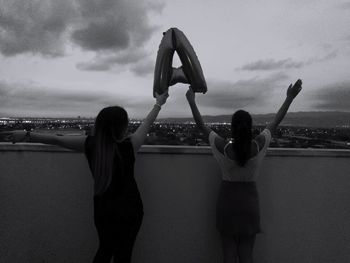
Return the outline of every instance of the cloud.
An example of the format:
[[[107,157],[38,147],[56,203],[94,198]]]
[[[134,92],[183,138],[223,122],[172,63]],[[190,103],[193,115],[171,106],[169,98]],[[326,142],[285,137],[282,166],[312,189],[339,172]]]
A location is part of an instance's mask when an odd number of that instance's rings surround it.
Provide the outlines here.
[[[79,115],[84,116],[95,116],[100,109],[106,106],[113,105],[120,105],[127,106],[135,104],[135,99],[127,95],[120,95],[106,92],[76,91],[59,89],[52,87],[44,87],[34,83],[11,83],[0,80],[0,111],[2,115],[7,114],[22,116],[34,115],[37,116],[75,116]],[[145,103],[149,100],[144,100],[136,103],[138,108],[145,107]]]
[[[313,57],[311,58],[305,62],[305,65],[309,65],[320,62],[327,61],[336,57],[337,57],[338,53],[336,50],[334,50],[326,54],[322,57]]]
[[[116,26],[111,23],[99,23],[90,22],[87,28],[82,29],[74,31],[72,35],[72,38],[75,43],[83,48],[83,49],[95,51],[110,49],[125,49],[129,45],[130,39],[129,34],[120,26],[116,22]]]
[[[155,73],[154,72],[155,62],[149,59],[148,59],[140,63],[136,64],[129,69],[136,75],[139,76],[144,76]]]
[[[38,54],[45,56],[63,56],[65,52],[65,47],[72,44],[86,51],[94,52],[95,56],[92,61],[78,63],[77,68],[84,70],[109,70],[115,65],[128,65],[136,64],[149,56],[144,50],[144,46],[158,27],[150,23],[149,15],[162,12],[165,3],[154,1],[144,0],[140,1],[118,0],[38,0],[34,1],[20,0],[0,1],[0,52],[5,56],[12,56],[25,53]]]
[[[259,70],[269,70],[295,68],[299,68],[303,66],[303,62],[296,62],[291,59],[292,58],[286,58],[288,59],[278,60],[270,59],[260,60],[246,64],[239,69],[252,71]]]
[[[19,0],[13,0],[9,1],[1,1],[0,8],[0,52],[5,56],[12,56],[18,54],[26,53],[41,54],[45,56],[59,56],[63,55],[65,42],[64,37],[67,28],[74,18],[75,13],[71,1],[67,0],[56,1],[52,0],[39,0],[35,1]]]
[[[350,2],[345,2],[337,4],[337,7],[340,9],[350,9]]]
[[[161,14],[166,5],[164,2],[160,2],[150,1],[149,2],[145,2],[146,6],[146,10],[147,9],[151,10],[156,13]]]
[[[155,3],[151,5],[144,1],[135,1],[121,0],[117,1],[105,0],[100,1],[86,0],[78,0],[77,5],[81,15],[79,28],[73,30],[71,37],[72,41],[84,49],[92,51],[123,50],[131,46],[139,46],[146,42],[151,36],[154,31],[157,27],[150,24],[148,17],[148,13],[153,10],[159,10],[159,8]]]
[[[82,27],[72,32],[71,39],[84,50],[95,51],[96,55],[92,61],[77,63],[77,68],[82,70],[99,71],[105,71],[113,69],[115,67],[121,67],[126,66],[133,72],[138,75],[144,74],[145,63],[148,59],[149,55],[144,49],[144,45],[151,37],[157,28],[149,23],[148,14],[152,12],[161,12],[165,4],[154,2],[136,1],[138,2],[124,0],[118,1],[92,1],[80,0],[79,3],[82,13],[81,20]]]
[[[150,106],[154,104],[154,99],[150,94],[142,96],[137,96],[129,94],[121,94],[93,91],[64,89],[57,87],[47,87],[34,83],[12,83],[0,80],[0,111],[2,115],[33,116],[87,116],[85,117],[95,116],[100,109],[106,106],[113,105],[121,105],[125,107],[132,117],[144,117],[145,110],[149,110]],[[205,112],[214,114],[239,108],[250,106],[260,107],[270,102],[275,90],[286,86],[287,75],[283,73],[279,73],[264,77],[258,77],[236,81],[236,82],[209,80],[208,83],[209,90],[205,96],[198,96],[198,101],[201,108]],[[188,106],[184,96],[184,91],[181,87],[173,88],[172,86],[170,102],[166,107],[165,116],[174,116],[189,115]],[[149,72],[150,67],[140,72]]]
[[[310,95],[310,99],[314,100],[314,106],[318,109],[327,110],[350,111],[350,82],[344,82],[342,83],[332,84],[322,88],[322,89],[315,91]]]
[[[274,74],[265,78],[259,78],[257,77],[244,80],[240,80],[236,82],[208,81],[208,86],[211,88],[206,96],[201,97],[201,105],[208,107],[227,110],[242,108],[253,105],[256,106],[260,106],[267,102],[274,90],[286,85],[285,81],[289,78],[287,75],[281,72],[280,73]]]
[[[336,52],[335,50],[328,53],[321,57],[314,57],[310,58],[306,61],[294,61],[293,59],[289,58],[280,60],[270,59],[260,60],[246,64],[239,68],[240,70],[255,71],[260,71],[279,70],[284,69],[299,68],[316,63],[317,63],[329,60],[335,58],[337,55],[337,50]]]
[[[148,61],[149,54],[142,49],[138,49],[133,52],[129,51],[130,50],[121,51],[115,54],[104,53],[98,54],[96,56],[92,61],[82,62],[77,64],[77,68],[81,70],[94,71],[104,71],[112,69],[116,65],[122,66],[129,65],[136,65],[132,67],[140,65],[142,66],[145,60]]]

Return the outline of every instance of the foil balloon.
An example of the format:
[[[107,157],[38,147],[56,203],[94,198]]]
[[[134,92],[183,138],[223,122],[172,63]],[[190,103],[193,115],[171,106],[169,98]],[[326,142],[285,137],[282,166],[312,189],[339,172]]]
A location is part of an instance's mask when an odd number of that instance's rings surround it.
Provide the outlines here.
[[[182,66],[178,68],[172,68],[172,73],[170,81],[169,86],[172,86],[178,83],[190,84],[183,70],[183,68]]]
[[[158,50],[155,68],[154,75],[153,95],[155,98],[155,93],[162,94],[168,90],[169,85],[171,77],[173,71],[172,66],[173,57],[175,50],[173,44],[173,40],[172,29],[170,29],[163,33],[163,37]]]
[[[206,93],[207,87],[203,72],[200,63],[192,46],[182,31],[176,28],[171,28],[164,33],[163,32],[163,37],[158,50],[154,74],[153,96],[155,97],[155,93],[162,94],[168,90],[168,87],[180,83],[190,84],[191,87],[194,92],[199,92]],[[172,64],[173,56],[175,51],[176,51],[180,59],[182,66],[178,68],[172,68]]]
[[[173,32],[173,39],[174,47],[179,57],[182,64],[183,71],[193,91],[196,92],[207,93],[207,87],[203,72],[200,63],[194,50],[188,39],[186,37],[183,32],[176,28],[172,28]]]

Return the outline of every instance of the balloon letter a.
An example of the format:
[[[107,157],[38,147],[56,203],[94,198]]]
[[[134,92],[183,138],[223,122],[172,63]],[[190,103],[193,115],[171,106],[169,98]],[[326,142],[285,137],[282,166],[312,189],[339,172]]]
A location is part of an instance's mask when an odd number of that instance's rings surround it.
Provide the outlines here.
[[[185,83],[190,84],[194,92],[198,92],[207,93],[207,87],[203,72],[199,61],[192,46],[182,31],[176,28],[171,28],[164,33],[158,51],[154,74],[153,96],[155,96],[155,92],[161,94],[167,91],[169,86],[175,85],[177,83]],[[173,57],[175,50],[177,53],[182,63],[181,68],[172,68],[172,63]]]

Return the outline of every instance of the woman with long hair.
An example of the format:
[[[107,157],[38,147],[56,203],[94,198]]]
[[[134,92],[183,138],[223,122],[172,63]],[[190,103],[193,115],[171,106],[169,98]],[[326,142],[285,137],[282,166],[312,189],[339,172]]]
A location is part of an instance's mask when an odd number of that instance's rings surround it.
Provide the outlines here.
[[[224,263],[237,262],[238,258],[240,263],[253,262],[253,250],[256,234],[260,232],[260,218],[259,201],[256,183],[262,161],[265,155],[273,133],[286,114],[290,105],[302,88],[302,81],[298,80],[295,84],[288,87],[286,99],[277,113],[273,121],[257,136],[253,139],[252,130],[252,118],[248,112],[241,110],[236,111],[232,116],[231,128],[232,138],[232,142],[228,142],[216,133],[209,127],[204,124],[202,117],[196,105],[194,92],[190,89],[187,91],[186,96],[192,111],[194,119],[198,127],[205,135],[208,139],[214,156],[218,163],[222,174],[222,181],[217,202],[216,217],[216,226],[221,236],[223,252],[223,257]]]
[[[94,132],[93,136],[60,136],[21,131],[3,132],[2,136],[6,136],[6,141],[19,142],[34,142],[57,145],[77,151],[85,153],[94,179],[94,220],[99,239],[99,247],[94,259],[93,263],[109,263],[113,257],[114,262],[123,263],[130,262],[134,243],[143,218],[143,206],[139,191],[134,176],[134,170],[135,156],[143,143],[151,126],[168,97],[168,92],[161,95],[156,94],[156,103],[146,118],[134,133],[126,137],[127,129],[129,120],[127,112],[123,108],[118,106],[106,107],[100,111],[95,121]]]

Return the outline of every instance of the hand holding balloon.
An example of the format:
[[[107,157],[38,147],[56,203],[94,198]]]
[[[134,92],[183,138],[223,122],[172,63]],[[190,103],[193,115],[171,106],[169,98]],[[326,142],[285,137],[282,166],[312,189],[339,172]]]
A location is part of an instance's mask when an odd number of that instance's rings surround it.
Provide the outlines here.
[[[169,96],[168,92],[164,92],[163,94],[159,94],[156,92],[155,91],[156,101],[156,105],[157,103],[160,107],[161,106],[165,104],[167,99]]]
[[[195,94],[194,92],[191,88],[190,86],[188,90],[186,93],[186,97],[189,103],[194,102],[195,100]]]
[[[156,99],[156,93],[162,94],[168,90],[169,85],[172,73],[172,63],[173,57],[175,50],[173,46],[172,31],[170,28],[167,32],[163,33],[163,37],[159,46],[156,62],[154,74],[153,95]]]

